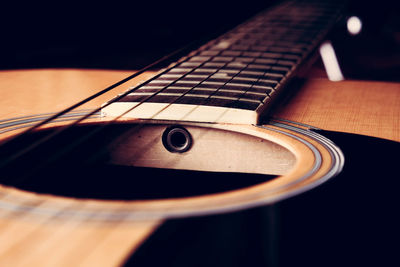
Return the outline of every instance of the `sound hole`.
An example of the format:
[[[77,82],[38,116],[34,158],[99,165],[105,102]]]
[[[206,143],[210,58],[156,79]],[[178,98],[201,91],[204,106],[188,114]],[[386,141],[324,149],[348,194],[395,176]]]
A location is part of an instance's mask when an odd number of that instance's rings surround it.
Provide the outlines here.
[[[78,126],[59,135],[15,161],[2,170],[0,183],[29,191],[78,198],[88,198],[118,200],[136,200],[174,198],[203,195],[233,190],[252,186],[266,181],[276,176],[254,174],[210,172],[151,168],[112,165],[108,163],[109,155],[106,148],[115,138],[120,137],[135,126],[127,124],[115,124],[97,131],[99,125],[93,124],[89,125]],[[0,156],[6,158],[15,151],[28,146],[37,140],[52,133],[55,129],[36,132],[6,146],[1,147]]]

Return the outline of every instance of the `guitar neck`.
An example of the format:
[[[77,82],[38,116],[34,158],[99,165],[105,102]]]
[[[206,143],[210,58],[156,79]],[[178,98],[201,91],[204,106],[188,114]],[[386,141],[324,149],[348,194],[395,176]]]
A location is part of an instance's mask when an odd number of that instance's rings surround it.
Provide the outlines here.
[[[289,1],[262,12],[216,39],[211,41],[177,61],[154,77],[131,89],[122,97],[118,97],[105,104],[102,110],[103,116],[171,120],[228,123],[259,124],[261,118],[272,106],[289,82],[296,74],[298,70],[314,51],[340,16],[341,4],[325,2],[321,3],[313,1]]]

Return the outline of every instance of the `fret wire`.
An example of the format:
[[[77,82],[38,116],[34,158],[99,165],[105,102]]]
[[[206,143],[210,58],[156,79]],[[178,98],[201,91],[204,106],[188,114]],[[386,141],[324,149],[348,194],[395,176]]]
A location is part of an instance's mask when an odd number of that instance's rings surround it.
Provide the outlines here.
[[[165,107],[159,110],[152,116],[153,118],[160,114],[160,113],[186,95],[193,90],[196,86],[195,86],[191,88],[191,89],[180,96],[171,103],[170,103]],[[106,148],[101,148],[96,152],[98,153],[94,153],[94,156],[86,161],[90,163],[90,162],[96,160],[94,159],[93,159],[106,152]],[[135,106],[134,106],[121,114],[112,120],[112,122],[116,121],[124,115],[126,114],[135,108],[137,107]],[[143,124],[137,124],[133,129],[133,131],[137,131],[143,127]],[[208,76],[205,80],[209,77],[215,73],[217,73],[222,67],[227,65],[227,63],[221,67],[216,71]],[[149,97],[149,99],[152,97],[156,95],[156,94],[154,94]],[[201,64],[202,65],[210,61],[206,61]],[[191,73],[194,72],[194,68]],[[162,90],[169,88],[167,87]],[[103,128],[103,127],[104,126],[100,127]],[[198,66],[197,69],[199,68]],[[162,72],[165,73],[167,72]],[[172,85],[167,85],[170,86]],[[158,94],[159,92],[156,93]]]
[[[80,106],[104,94],[134,78],[140,75],[154,67],[169,59],[187,49],[195,45],[198,41],[195,41],[165,56],[143,68],[137,72],[125,78],[81,101],[55,114],[36,124],[19,134],[10,138],[4,143],[1,146],[7,145],[8,143],[15,142],[20,138],[22,138],[42,126],[51,122],[55,120],[61,116],[70,112]],[[55,132],[46,136],[26,147],[22,149],[11,155],[8,155],[6,159],[2,160],[0,164],[0,169],[3,168],[13,161],[25,154],[34,149],[43,143],[53,138],[57,135],[69,128],[74,126],[80,122],[92,116],[103,108],[120,99],[129,93],[129,91],[118,96],[101,107],[97,108],[68,125],[62,126]],[[173,69],[172,65],[169,69]],[[160,74],[155,76],[162,75]]]
[[[50,216],[47,221],[48,221],[52,218]],[[45,221],[44,221],[43,224],[47,222]],[[79,211],[80,206],[78,209]],[[66,113],[68,112],[67,110]],[[61,113],[60,115],[62,115]],[[82,220],[83,222],[83,219]]]
[[[213,94],[210,95],[207,99],[203,101],[203,104],[206,100],[207,101],[219,91],[224,86],[234,79],[238,75],[252,63],[253,63],[255,59],[251,62],[248,62],[245,67],[242,68],[238,73],[233,76],[232,77],[229,81],[225,82],[222,86],[215,90]],[[244,94],[243,92],[242,96]],[[237,101],[236,99],[235,103]]]
[[[124,115],[136,108],[145,101],[150,99],[169,87],[166,87],[161,90],[151,95],[143,101],[134,106],[121,114],[115,118],[111,121],[105,123],[85,136],[85,140],[86,139],[90,137],[104,129],[104,127],[105,127],[116,121]],[[89,163],[103,153],[105,153],[106,149],[104,148],[99,148],[99,149],[98,153],[93,153],[94,156],[91,158],[86,160],[86,162],[90,162]],[[168,107],[188,93],[185,93],[177,99],[172,103],[170,103],[165,107],[160,110],[155,114],[152,116],[154,117],[156,116]],[[137,131],[143,127],[143,124],[138,124],[131,130],[136,131]],[[165,70],[161,74],[165,73],[169,70]],[[83,141],[81,137],[80,143]],[[77,143],[75,140],[75,145],[76,147]],[[192,73],[194,70],[193,68]],[[189,74],[184,74],[187,75]],[[170,86],[172,85],[167,85]]]
[[[190,57],[186,57],[183,62],[189,62],[192,58],[204,60],[200,66],[204,65],[207,62],[211,62],[216,57],[217,57],[227,50],[222,49],[218,52],[211,53],[206,57],[199,57],[201,52],[216,51],[212,49],[225,40],[237,40],[228,44],[231,47],[241,41],[241,37],[237,38],[237,33],[243,30],[252,32],[256,28],[246,27],[246,23],[243,23],[220,37],[204,45],[194,52],[190,53]],[[309,46],[305,46],[297,59],[292,60],[288,57],[292,55],[293,49],[284,48],[284,46],[276,45],[269,47],[271,48],[263,47],[262,51],[279,51],[282,55],[273,64],[273,66],[287,66],[288,68],[282,79],[285,79],[288,73],[294,70],[298,65],[300,61],[306,57],[316,42],[315,38]],[[319,31],[323,26],[314,27],[314,24],[311,24],[306,21],[300,25],[296,24],[297,25],[295,29],[291,29],[290,31],[298,31],[296,39],[306,36],[304,32],[307,31],[307,36],[310,40],[312,31],[321,36],[324,31]],[[218,93],[220,89],[243,71],[243,68],[230,79],[231,80],[226,81],[220,86],[215,89],[214,92],[205,99],[201,100],[199,104],[203,104],[209,100],[213,96]],[[193,86],[179,97],[169,104],[172,104],[179,100],[184,96],[191,93],[195,88],[208,81],[200,81],[198,84]],[[255,79],[251,87],[244,92],[242,96],[249,92],[249,89],[266,76],[264,71],[263,75]],[[278,34],[281,38],[285,32],[288,32],[287,25],[284,23]],[[265,61],[258,56],[257,58],[253,58],[252,62],[256,61],[259,62]],[[317,21],[317,18],[310,18],[310,21]],[[178,81],[174,81],[166,87],[171,86]],[[186,72],[179,80],[188,75]],[[214,73],[208,74],[208,79],[209,77],[217,72],[212,72]],[[195,69],[189,72],[190,73],[199,68],[198,66]],[[315,11],[309,13],[313,16]],[[331,21],[327,17],[326,21]],[[309,30],[315,28],[319,30]],[[280,23],[281,19],[276,20]],[[254,33],[249,33],[253,36],[254,36]],[[275,25],[278,23],[271,23]],[[256,18],[253,20],[257,20],[257,16]],[[266,21],[272,21],[271,19]],[[264,14],[264,12],[259,14]]]
[[[198,50],[191,53],[191,57],[188,57],[183,60],[183,62],[187,62],[198,55],[203,51],[211,51],[213,50],[208,50],[214,45],[225,38],[229,35],[236,35],[235,31],[240,30],[243,25],[245,25],[245,23],[243,23],[215,40],[212,41],[205,45],[204,45],[199,49]],[[189,93],[200,84],[201,84],[205,81],[201,81],[198,85],[192,86],[192,88],[187,91],[180,97],[174,101],[174,102],[180,99],[184,96]],[[208,58],[208,60],[203,62],[200,66],[204,65],[205,62],[209,62],[215,57],[221,54],[221,52],[220,52]],[[180,78],[178,80],[183,78],[185,77],[190,73],[199,68],[199,67],[195,68],[195,69],[188,73],[186,73]],[[304,58],[306,53],[303,52],[300,57],[300,59]],[[289,67],[289,71],[294,68],[296,64],[294,64]],[[283,51],[282,52],[282,53],[287,55],[291,55],[291,53]],[[172,83],[167,86],[167,87],[171,86],[178,81],[173,81]],[[217,88],[213,94],[211,95],[215,95],[215,93],[221,88]],[[256,82],[258,82],[263,77],[258,77]],[[277,62],[282,64],[284,61],[281,60],[281,62]],[[226,81],[223,86],[230,81]],[[207,77],[209,78],[212,74],[211,74]],[[240,41],[238,40],[237,39],[236,43]],[[255,85],[251,85],[252,88]],[[244,94],[248,92],[248,90],[244,93]],[[140,102],[147,101],[145,100],[144,100]],[[239,73],[242,71],[240,69]],[[263,75],[264,77],[265,73],[265,71]],[[207,99],[211,98],[209,96]],[[297,62],[300,60],[296,60]],[[204,103],[204,99],[202,102]],[[237,76],[238,74],[234,75]],[[169,104],[173,104],[173,101],[172,103]],[[282,33],[279,34],[282,35]],[[277,65],[276,62],[275,65]]]
[[[74,126],[83,120],[94,114],[94,113],[99,111],[103,108],[121,99],[129,94],[134,92],[141,87],[153,81],[170,70],[171,70],[180,64],[184,62],[188,62],[190,58],[194,57],[194,55],[211,48],[216,44],[218,45],[226,36],[225,34],[220,37],[214,40],[213,40],[202,46],[188,57],[186,57],[181,60],[176,64],[168,68],[151,79],[140,85],[126,92],[106,103],[104,106],[97,109],[93,112],[86,116],[84,116],[72,124],[68,125],[68,128]],[[170,84],[146,98],[118,116],[114,119],[104,124],[100,127],[100,130],[111,123],[117,120],[121,117],[166,89],[173,84],[174,84],[179,80],[193,72],[195,69],[199,69],[199,67],[196,67],[189,72],[182,75],[182,77],[174,81]],[[251,62],[247,62],[245,67],[243,68],[228,81],[215,90],[212,94],[208,96],[206,100],[210,99],[219,89],[225,85],[240,73],[258,58],[253,58]],[[170,103],[151,117],[154,118],[161,112],[171,105],[175,103],[179,99],[186,95],[190,92],[196,87],[204,81],[202,81],[183,94],[174,101]],[[210,78],[214,74],[218,72],[222,67],[220,67],[214,72],[209,75],[206,79]],[[289,68],[289,71],[293,71],[299,64],[296,64]],[[232,32],[245,24],[243,23],[227,33]],[[322,36],[327,30],[319,32],[318,37]],[[302,55],[304,59],[311,49],[307,49],[309,50]],[[71,107],[71,110],[82,104],[80,101],[79,105]],[[316,41],[315,38],[311,47],[315,46]],[[201,66],[210,61],[205,61],[199,66]],[[240,97],[235,100],[235,103],[239,101]],[[261,78],[260,77],[256,79],[258,82]],[[68,108],[67,110],[62,111],[65,112],[69,112]],[[250,90],[246,90],[244,94],[248,92]],[[229,63],[225,63],[224,67],[225,66]],[[124,82],[128,81],[125,78]],[[97,98],[97,95],[92,96]],[[274,66],[279,65],[275,63]],[[53,117],[49,122],[54,119]],[[91,134],[87,135],[91,137]],[[287,70],[285,77],[288,72]],[[210,57],[211,59],[215,57]],[[253,84],[251,87],[255,86]],[[263,75],[264,77],[265,71]],[[40,125],[36,127],[40,127]],[[30,128],[27,132],[29,132]],[[154,65],[155,63],[151,64]]]
[[[112,123],[117,120],[125,114],[129,112],[158,94],[167,88],[165,87],[157,92],[151,95],[122,114],[111,121],[105,122],[99,127],[79,139],[74,141],[74,143],[68,146],[68,150],[70,150],[102,130],[104,128]],[[66,153],[64,149],[62,154],[52,157],[44,162],[42,162],[40,166],[36,166],[35,169],[26,175],[18,179],[13,181],[15,186],[27,180],[37,171],[43,168],[60,157]],[[40,144],[68,129],[75,125],[84,120],[95,113],[101,110],[105,106],[103,106],[83,116],[69,125],[65,129],[64,127],[57,131],[53,134],[48,135],[46,139],[42,139]],[[145,82],[146,85],[174,67],[170,67],[160,73],[151,79]],[[144,84],[142,84],[127,92],[113,100],[116,101],[141,87]],[[143,125],[139,123],[135,130],[139,130]],[[7,179],[3,179],[4,184],[10,181]],[[161,109],[155,116],[164,110],[165,109]],[[25,153],[29,152],[32,148],[28,149]],[[169,106],[173,103],[171,103],[167,106]],[[107,104],[114,103],[111,102]]]
[[[38,141],[24,149],[19,151],[0,164],[0,169],[6,166],[11,162],[15,160],[21,156],[25,154],[47,141],[53,138],[62,132],[74,126],[98,112],[103,108],[119,100],[138,89],[142,86],[147,84],[164,74],[175,67],[175,63],[174,65],[166,69],[158,74],[154,77],[148,80],[142,84],[133,88],[111,100],[101,107],[97,108],[68,125],[62,127],[55,132],[50,134]],[[103,129],[105,127],[109,125],[113,122],[117,120],[125,114],[136,108],[142,104],[158,94],[163,91],[167,87],[165,87],[151,95],[135,105],[132,108],[121,114],[112,121],[105,122],[98,128],[91,132],[87,134],[79,140],[75,140],[74,143],[69,145],[68,150],[72,149],[83,141],[84,141]],[[186,48],[186,47],[176,51],[143,69],[138,72],[142,73],[146,70],[172,56],[178,53],[182,50]],[[123,83],[124,83],[140,74],[136,73],[127,78],[101,91],[110,90]],[[23,182],[32,177],[32,171],[29,174],[22,177],[16,181],[15,186]],[[54,161],[56,157],[51,158],[41,164],[41,166],[36,167],[34,171],[36,171],[42,168],[50,162]],[[28,131],[36,127],[35,129],[41,126],[39,123],[21,134],[16,137],[18,137],[29,133]],[[45,121],[49,122],[60,116],[57,114]],[[2,182],[4,183],[8,183],[10,179],[3,179]],[[70,107],[71,110],[77,107]],[[60,158],[64,153],[62,155],[58,155]],[[61,115],[65,114],[60,112]],[[63,112],[69,112],[64,110]],[[193,69],[190,73],[194,71]],[[187,74],[183,75],[186,76]]]

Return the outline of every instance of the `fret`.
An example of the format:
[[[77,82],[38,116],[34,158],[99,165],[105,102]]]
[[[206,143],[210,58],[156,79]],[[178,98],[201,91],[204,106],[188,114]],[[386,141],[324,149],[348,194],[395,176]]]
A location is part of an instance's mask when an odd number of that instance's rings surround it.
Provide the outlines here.
[[[193,56],[195,57],[191,57],[189,60],[189,61],[204,62],[209,60],[213,57],[209,56]]]
[[[274,66],[266,64],[265,64],[250,64],[245,68],[249,70],[253,70],[257,71],[259,70],[263,71],[263,70],[265,71],[270,69]]]
[[[239,44],[237,45],[232,45],[230,49],[234,51],[248,51],[251,45],[247,45]]]
[[[184,62],[180,64],[180,67],[192,67],[192,68],[200,66],[202,63],[203,62]]]
[[[223,56],[231,56],[236,57],[241,55],[242,53],[239,51],[224,51],[220,54]]]
[[[199,83],[195,81],[185,81],[181,80],[176,82],[173,84],[175,87],[193,87],[197,85]]]
[[[215,69],[216,68],[220,68],[226,65],[226,63],[216,62],[207,62],[201,67],[204,68],[211,68]]]
[[[233,82],[229,82],[227,83],[221,87],[222,89],[233,90],[241,91],[245,91],[249,90],[252,86],[251,84],[245,83]]]
[[[209,81],[205,81],[203,82],[197,86],[199,87],[208,88],[212,88],[217,89],[224,85],[225,82]]]
[[[278,62],[277,61],[276,59],[264,58],[257,58],[255,61],[255,63],[266,64],[266,65],[270,64],[271,65],[276,65],[274,64]]]
[[[168,104],[169,103],[176,102],[181,96],[181,94],[171,94],[161,93],[156,95],[155,95],[147,100],[148,103],[164,103]]]
[[[241,71],[238,75],[238,77],[250,78],[254,78],[253,79],[261,76],[264,75],[264,72],[258,71],[252,71],[245,70]]]
[[[216,91],[214,90],[209,88],[205,88],[198,87],[194,88],[190,91],[190,94],[194,95],[198,95],[209,96],[214,92]]]
[[[273,88],[269,86],[259,85],[254,85],[251,87],[252,91],[253,92],[257,92],[262,93],[266,95],[271,95],[273,91]]]
[[[190,68],[176,68],[169,70],[169,73],[178,74],[185,74],[192,71],[194,69]]]
[[[200,105],[199,104],[204,102],[210,96],[204,95],[197,95],[193,94],[191,95],[187,95],[183,97],[182,97],[176,101],[176,104],[196,105]]]
[[[207,75],[201,75],[191,74],[186,76],[181,80],[182,82],[187,81],[198,81],[198,82],[202,81],[208,77]]]
[[[216,51],[208,50],[206,51],[202,51],[198,54],[200,55],[205,56],[215,56],[219,55],[220,51]]]
[[[148,102],[152,108],[158,102],[170,114],[181,105],[192,105],[195,110],[197,106],[212,107],[210,114],[196,115],[196,110],[187,116],[189,120],[206,122],[251,123],[257,123],[262,113],[269,109],[278,94],[282,92],[301,64],[316,47],[333,24],[337,20],[340,6],[333,2],[324,4],[300,0],[287,2],[260,13],[253,18],[238,26],[216,39],[209,42],[181,59],[178,64],[162,72],[158,77],[148,81],[132,89],[130,94],[114,103],[103,109],[103,114],[110,116],[116,116],[144,100],[148,98],[141,106],[146,106]],[[136,109],[125,114],[126,117],[143,118],[151,118],[148,111],[144,117]],[[169,119],[154,109],[155,118]],[[219,115],[218,119],[214,117],[214,113]],[[177,117],[186,117],[182,114]],[[201,108],[202,112],[207,109]],[[220,111],[216,112],[219,107]]]
[[[164,89],[161,94],[177,94],[182,95],[188,92],[193,88],[189,87],[176,87],[172,86]]]
[[[208,75],[216,72],[218,70],[214,68],[199,68],[195,70],[194,70],[193,74],[202,75]]]

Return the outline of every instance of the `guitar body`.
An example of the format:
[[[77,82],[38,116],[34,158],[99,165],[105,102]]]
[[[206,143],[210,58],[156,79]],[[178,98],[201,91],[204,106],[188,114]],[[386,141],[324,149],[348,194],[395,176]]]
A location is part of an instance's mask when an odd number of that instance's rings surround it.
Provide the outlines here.
[[[132,3],[128,5],[67,5],[51,7],[17,7],[15,15],[9,8],[3,24],[9,26],[3,35],[1,69],[51,67],[47,69],[0,70],[0,266],[296,266],[399,265],[396,243],[398,239],[398,152],[400,148],[400,87],[398,81],[398,40],[396,7],[380,2],[381,9],[355,1],[253,1],[237,6],[228,1],[197,4],[195,8],[179,3]],[[334,45],[344,71],[349,80],[330,82],[315,57],[318,47],[330,78],[337,59],[329,44]],[[362,19],[362,24],[348,25],[346,35],[342,24],[353,9]],[[130,71],[86,70],[80,68],[138,69],[150,61],[154,63],[132,75]],[[195,39],[199,41],[166,56],[167,52]]]
[[[267,264],[283,266],[303,265],[312,266],[331,266],[370,263],[393,263],[396,259],[393,244],[398,236],[396,206],[399,200],[396,191],[398,185],[395,152],[399,151],[400,131],[400,92],[399,83],[358,81],[331,82],[314,70],[271,115],[272,119],[259,126],[156,121],[144,126],[136,120],[123,119],[113,122],[108,133],[118,132],[122,139],[110,142],[93,138],[94,146],[106,142],[107,163],[118,166],[139,166],[134,172],[103,169],[96,172],[80,170],[64,162],[49,172],[39,172],[41,180],[26,183],[2,182],[0,218],[0,263],[6,266],[117,266],[125,263],[129,266],[150,266],[162,264],[168,266],[194,265],[199,266],[263,266]],[[30,71],[6,71],[1,73],[2,105],[2,141],[6,140],[33,123],[35,118],[48,116],[39,114],[60,110],[125,76],[127,72],[74,70],[34,70]],[[164,148],[161,136],[164,130],[177,125],[189,131],[193,140],[192,148],[183,154],[171,153]],[[107,118],[95,117],[79,128],[77,135],[90,131],[90,127],[107,123]],[[51,131],[71,122],[67,119],[48,126],[34,134]],[[107,95],[84,107],[94,109],[111,97]],[[147,172],[149,167],[177,169],[168,173]],[[133,181],[119,178],[118,174],[132,176]],[[147,72],[133,83],[152,75]],[[14,178],[16,168],[10,171],[10,177]],[[87,148],[79,144],[78,152]],[[24,118],[9,119],[17,114]],[[233,166],[246,166],[242,170]],[[55,86],[64,90],[52,90]]]

